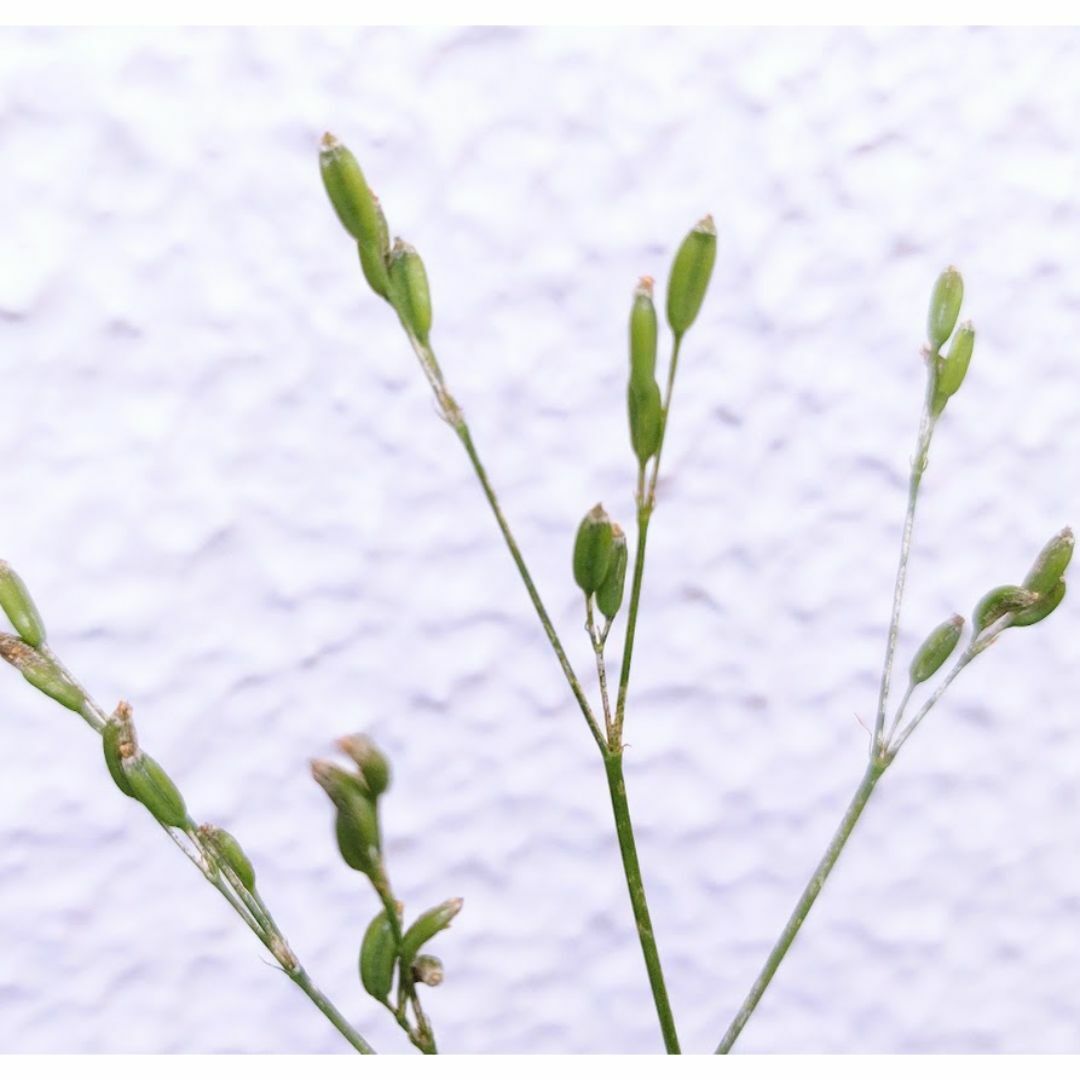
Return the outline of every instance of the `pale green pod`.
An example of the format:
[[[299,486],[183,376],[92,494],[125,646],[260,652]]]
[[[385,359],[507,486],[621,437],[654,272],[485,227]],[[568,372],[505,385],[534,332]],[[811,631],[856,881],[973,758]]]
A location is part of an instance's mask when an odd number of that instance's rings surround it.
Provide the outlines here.
[[[1004,616],[1019,612],[1033,604],[1037,597],[1032,591],[1016,586],[1006,585],[990,590],[980,599],[975,608],[972,619],[974,633],[978,635],[989,626]]]
[[[1066,527],[1049,541],[1039,554],[1023,583],[1023,587],[1042,596],[1052,591],[1063,577],[1072,557],[1074,545],[1074,538],[1071,528]]]
[[[376,294],[389,301],[389,275],[388,264],[390,249],[388,228],[385,216],[377,198],[373,197],[377,214],[378,232],[374,242],[365,238],[358,241],[358,253],[363,274],[369,285]]]
[[[314,761],[311,766],[313,776],[328,794],[337,809],[335,820],[335,833],[341,857],[352,868],[371,876],[377,871],[380,845],[378,820],[372,797],[361,777],[326,761]]]
[[[414,981],[430,987],[440,986],[444,979],[444,969],[441,960],[437,957],[427,954],[422,954],[417,956],[413,962],[411,969]]]
[[[46,632],[43,622],[34,602],[21,578],[7,562],[0,560],[0,607],[5,613],[19,637],[27,644],[34,648],[40,647],[46,641]]]
[[[964,619],[957,614],[934,629],[928,636],[915,654],[910,667],[910,679],[913,686],[921,683],[932,677],[938,671],[954,652],[962,634]]]
[[[86,703],[85,693],[67,678],[55,663],[19,638],[8,634],[0,634],[0,657],[14,666],[32,686],[72,711],[81,713]]]
[[[613,524],[612,554],[607,572],[596,594],[597,607],[608,620],[614,619],[622,603],[628,559],[627,541],[624,532],[618,524]]]
[[[255,873],[252,863],[234,836],[223,828],[211,825],[202,825],[198,830],[200,835],[223,864],[233,872],[248,892],[253,892],[255,888]]]
[[[611,560],[614,535],[612,523],[601,505],[597,504],[583,519],[576,534],[573,553],[573,570],[575,581],[588,597],[593,595],[602,583]]]
[[[655,382],[658,333],[658,323],[653,298],[653,280],[649,277],[642,277],[634,293],[629,326],[630,364],[630,383],[640,388]]]
[[[632,448],[642,468],[659,448],[663,425],[663,408],[660,389],[655,379],[644,383],[631,382],[628,388],[628,414]]]
[[[403,963],[412,964],[422,946],[438,933],[446,929],[462,908],[463,899],[458,898],[447,901],[421,914],[404,934],[401,953]]]
[[[362,984],[367,992],[378,1001],[385,1002],[391,992],[397,957],[397,951],[392,924],[386,912],[381,910],[371,922],[364,935],[359,958],[359,970]]]
[[[355,734],[338,739],[337,746],[355,762],[370,794],[377,797],[388,789],[391,779],[390,763],[371,738],[365,734]]]
[[[389,271],[391,290],[391,299],[403,322],[422,344],[427,344],[432,323],[432,309],[427,276],[422,259],[412,246],[399,239],[395,243],[389,258]]]
[[[1040,597],[1035,603],[1019,612],[1014,617],[1012,625],[1020,627],[1033,625],[1041,621],[1051,614],[1060,604],[1065,596],[1067,587],[1064,579],[1060,579],[1054,587]]]
[[[122,757],[122,769],[134,796],[161,824],[176,828],[184,828],[188,821],[186,806],[181,793],[162,767],[151,757],[142,752],[129,757]]]
[[[932,292],[928,315],[927,329],[931,350],[936,353],[952,333],[957,321],[963,298],[963,280],[958,270],[951,266],[939,275]]]
[[[681,337],[690,327],[698,315],[708,286],[715,261],[717,244],[716,228],[711,216],[705,216],[686,236],[676,254],[669,279],[667,297],[667,311],[668,321],[677,339]]]
[[[108,720],[102,733],[104,759],[109,772],[117,787],[128,797],[137,798],[123,767],[123,758],[133,756],[137,751],[137,743],[129,705],[122,701]]]

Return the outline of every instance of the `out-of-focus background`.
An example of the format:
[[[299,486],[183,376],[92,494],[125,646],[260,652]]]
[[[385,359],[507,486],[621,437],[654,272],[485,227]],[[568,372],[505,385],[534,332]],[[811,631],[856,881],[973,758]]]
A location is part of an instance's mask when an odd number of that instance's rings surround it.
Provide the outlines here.
[[[661,1046],[618,859],[600,763],[460,448],[442,423],[394,316],[367,289],[318,179],[317,140],[327,128],[356,150],[397,234],[421,250],[433,285],[435,346],[575,665],[597,696],[569,554],[578,519],[597,500],[630,526],[634,470],[625,423],[626,320],[637,275],[665,278],[676,243],[705,210],[717,217],[720,257],[702,315],[685,342],[650,549],[627,727],[626,771],[657,933],[686,1050],[711,1051],[754,976],[859,779],[872,719],[923,376],[920,354],[930,284],[947,263],[961,267],[979,339],[967,384],[945,412],[924,487],[901,640],[900,671],[927,630],[995,585],[1020,579],[1043,542],[1066,522],[1080,524],[1079,36],[1074,31],[453,31],[5,31],[0,38],[0,552],[30,584],[59,653],[105,705],[129,697],[145,744],[179,780],[194,814],[233,829],[256,862],[262,892],[313,974],[381,1051],[405,1050],[402,1034],[358,986],[355,955],[375,898],[335,854],[328,803],[306,770],[339,733],[367,729],[390,751],[397,775],[384,815],[392,878],[413,911],[462,894],[464,914],[438,944],[448,978],[426,996],[444,1051],[658,1051]],[[742,1051],[1080,1051],[1080,726],[1076,713],[1080,618],[1071,600],[1048,623],[1010,633],[961,678],[889,774],[743,1040]],[[343,1051],[342,1042],[138,807],[112,788],[91,732],[8,670],[0,672],[0,1049],[7,1051]]]

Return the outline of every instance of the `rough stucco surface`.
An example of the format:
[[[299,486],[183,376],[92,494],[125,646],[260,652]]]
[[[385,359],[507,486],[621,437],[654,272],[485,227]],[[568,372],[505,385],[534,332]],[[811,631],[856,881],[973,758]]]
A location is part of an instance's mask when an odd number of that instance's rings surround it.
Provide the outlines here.
[[[637,275],[664,276],[676,241],[705,209],[719,220],[720,253],[711,293],[686,346],[650,550],[628,726],[627,774],[655,921],[686,1049],[711,1050],[752,979],[859,779],[872,715],[922,379],[919,354],[929,284],[947,262],[961,266],[980,338],[968,383],[943,420],[924,489],[901,645],[902,665],[925,630],[999,582],[1018,579],[1047,536],[1078,514],[1080,214],[1075,102],[1080,98],[1080,38],[1075,32],[378,32],[4,32],[0,38],[0,551],[30,582],[59,651],[104,703],[130,697],[145,741],[182,784],[193,812],[236,831],[256,861],[263,892],[310,971],[382,1051],[403,1050],[401,1034],[359,989],[354,956],[374,898],[335,857],[327,803],[305,768],[340,732],[368,728],[391,751],[397,772],[384,817],[393,878],[414,910],[460,893],[465,913],[439,944],[449,978],[427,996],[445,1051],[658,1051],[659,1039],[619,866],[600,765],[459,447],[441,423],[394,318],[367,290],[318,182],[314,145],[326,127],[356,148],[397,232],[423,250],[434,292],[436,347],[573,659],[596,696],[568,552],[578,518],[597,499],[629,523],[633,475],[624,422],[625,317]],[[1075,714],[1080,618],[1070,602],[1048,624],[1008,636],[960,680],[887,778],[741,1044],[745,1051],[1080,1051],[1080,727]],[[9,672],[0,678],[0,1048],[9,1051],[342,1051],[345,1046],[137,807],[111,788],[91,733]]]

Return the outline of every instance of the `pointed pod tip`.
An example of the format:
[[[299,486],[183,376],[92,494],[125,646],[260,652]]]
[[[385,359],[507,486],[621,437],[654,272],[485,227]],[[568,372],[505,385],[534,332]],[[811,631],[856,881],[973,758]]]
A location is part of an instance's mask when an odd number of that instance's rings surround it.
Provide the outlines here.
[[[652,299],[654,291],[654,280],[651,276],[645,275],[639,278],[635,291],[635,296],[643,296]]]
[[[704,233],[715,236],[717,231],[714,219],[711,212],[699,220],[695,227],[695,230]]]
[[[331,152],[340,146],[338,139],[331,133],[327,131],[323,135],[320,141],[320,148],[324,151]]]

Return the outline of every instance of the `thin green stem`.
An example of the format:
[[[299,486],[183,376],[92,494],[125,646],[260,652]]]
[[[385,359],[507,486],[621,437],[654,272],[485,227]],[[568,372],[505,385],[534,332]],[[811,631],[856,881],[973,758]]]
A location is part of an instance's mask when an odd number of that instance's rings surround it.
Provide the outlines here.
[[[385,1003],[413,1044],[425,1054],[438,1054],[433,1031],[420,1003],[410,969],[404,962],[399,962],[398,969],[399,974],[398,991],[399,1004],[397,1010]],[[386,912],[399,956],[402,952],[404,933],[398,905],[384,873],[381,882],[373,882]],[[416,1030],[409,1024],[405,1007],[412,1004],[417,1021]]]
[[[680,1049],[674,1018],[669,1001],[642,878],[626,792],[620,750],[605,756],[605,765],[621,856],[637,930],[667,1054],[680,1054]]]
[[[840,823],[823,856],[798,901],[787,923],[747,996],[716,1050],[717,1054],[726,1054],[731,1050],[750,1017],[753,1013],[794,940],[851,835],[887,764],[873,761],[868,767]]]
[[[598,633],[596,629],[593,606],[593,596],[587,596],[585,601],[587,615],[586,628],[594,650],[608,746],[612,747],[615,743],[612,725],[612,717],[608,692],[606,662],[604,652],[606,637],[606,632],[610,627],[610,620],[603,634]]]

